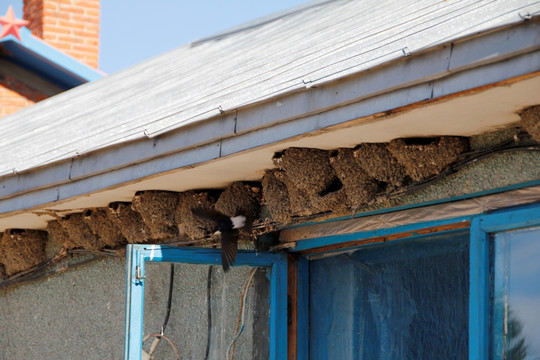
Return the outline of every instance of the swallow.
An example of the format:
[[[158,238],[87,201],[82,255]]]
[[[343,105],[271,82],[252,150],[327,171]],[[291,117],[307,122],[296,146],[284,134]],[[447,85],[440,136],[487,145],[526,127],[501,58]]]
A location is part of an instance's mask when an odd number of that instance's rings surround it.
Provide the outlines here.
[[[242,230],[247,231],[249,227],[247,217],[241,214],[231,217],[223,214],[211,207],[201,206],[191,208],[193,215],[207,221],[214,223],[214,234],[221,234],[222,267],[226,273],[234,263],[236,259],[238,248],[238,230]]]

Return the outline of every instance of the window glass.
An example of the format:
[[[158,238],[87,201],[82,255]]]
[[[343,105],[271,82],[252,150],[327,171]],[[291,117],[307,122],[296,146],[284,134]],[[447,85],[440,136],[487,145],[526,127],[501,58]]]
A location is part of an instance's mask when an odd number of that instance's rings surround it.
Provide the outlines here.
[[[493,358],[498,359],[529,360],[540,358],[540,280],[538,276],[540,272],[540,227],[498,233],[493,236],[494,269],[495,273],[494,281],[492,323],[493,336],[492,347]]]
[[[429,238],[396,242],[362,248],[353,252],[340,254],[310,261],[310,290],[309,359],[466,359],[468,352],[469,233],[465,232],[434,236]]]

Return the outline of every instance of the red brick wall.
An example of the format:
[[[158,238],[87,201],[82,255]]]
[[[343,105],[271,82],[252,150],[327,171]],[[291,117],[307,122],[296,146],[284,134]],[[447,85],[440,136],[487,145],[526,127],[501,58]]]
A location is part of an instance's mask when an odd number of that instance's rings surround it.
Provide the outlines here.
[[[27,26],[34,34],[59,50],[94,68],[98,67],[99,37],[99,27],[100,5],[99,0],[24,0],[23,17],[31,23]],[[24,81],[5,73],[0,75],[0,117],[10,114],[44,99],[48,96],[30,86],[33,82],[28,79]]]
[[[31,105],[46,98],[47,97],[34,89],[22,83],[12,76],[4,76],[0,75],[0,117],[13,113],[23,108]]]
[[[94,68],[98,67],[100,0],[24,0],[23,10],[25,19],[30,21],[28,27],[34,34],[59,50],[85,63]]]

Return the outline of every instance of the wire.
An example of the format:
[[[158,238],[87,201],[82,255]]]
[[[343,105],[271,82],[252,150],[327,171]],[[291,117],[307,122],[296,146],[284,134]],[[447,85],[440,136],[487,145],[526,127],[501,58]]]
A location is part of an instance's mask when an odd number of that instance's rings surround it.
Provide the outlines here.
[[[540,152],[540,144],[519,144],[519,141],[523,139],[527,140],[531,138],[527,133],[521,132],[514,137],[498,144],[488,147],[463,153],[458,156],[459,160],[447,167],[439,174],[419,182],[416,182],[388,193],[384,191],[375,194],[376,197],[390,199],[394,199],[402,196],[411,194],[423,189],[439,181],[469,165],[494,155],[510,152]],[[332,214],[332,211],[304,216],[291,216],[294,223],[313,221],[319,218]],[[273,223],[274,229],[279,230],[290,227],[291,223]],[[362,206],[370,204],[363,204],[353,208],[354,212],[351,215],[351,219],[362,210]],[[277,250],[279,247],[272,247],[271,250]]]
[[[234,358],[235,343],[244,330],[244,322],[245,306],[247,295],[248,290],[255,273],[258,268],[253,268],[250,272],[243,286],[241,298],[241,303],[238,317],[236,327],[236,332],[234,337],[227,349],[227,355],[226,360],[233,360]],[[228,356],[230,351],[230,357]]]
[[[143,339],[143,343],[151,337],[163,338],[164,339],[170,344],[173,349],[175,353],[176,357],[177,360],[180,360],[180,357],[179,352],[177,348],[173,342],[170,338],[163,334],[157,333],[153,333],[148,335]]]
[[[501,144],[461,154],[460,157],[463,159],[456,162],[448,167],[439,174],[425,180],[397,190],[388,195],[392,198],[416,192],[456,172],[469,165],[481,160],[501,153],[518,151],[529,152],[540,152],[540,144],[514,145],[513,142],[514,138]]]
[[[211,343],[211,337],[212,333],[211,329],[212,325],[212,313],[211,296],[212,274],[213,270],[213,266],[211,264],[208,269],[207,282],[207,314],[208,318],[207,323],[207,341],[205,359],[207,360],[209,359],[209,355]]]
[[[125,257],[125,248],[115,249],[108,249],[92,250],[80,248],[74,249],[62,249],[53,257],[45,261],[26,270],[17,273],[0,281],[0,289],[11,285],[40,280],[47,277],[90,263],[104,257]],[[72,264],[65,265],[56,269],[41,274],[37,274],[71,256],[72,255],[95,255],[93,258]],[[203,240],[192,241],[167,242],[168,245],[192,245],[200,243],[208,242],[208,239],[201,239]]]
[[[190,246],[192,245],[209,244],[215,247],[215,246],[218,241],[219,240],[214,237],[209,236],[194,240],[187,240],[184,238],[175,237],[173,238],[164,239],[163,243],[167,245]]]
[[[150,349],[147,355],[151,356],[161,341],[162,338],[165,338],[164,332],[168,324],[171,311],[174,280],[174,263],[171,263],[170,269],[169,288],[167,305],[166,314],[163,325],[162,324],[160,335],[155,337],[156,338],[152,344]],[[172,346],[172,341],[169,339],[167,339]]]
[[[37,281],[48,277],[54,275],[85,265],[96,261],[100,259],[100,257],[93,257],[93,258],[81,261],[77,263],[66,265],[42,274],[38,274],[38,271],[33,271],[23,276],[17,277],[15,278],[11,277],[4,281],[0,282],[0,289],[15,284],[19,284],[33,281]]]
[[[79,249],[73,249],[67,250],[63,249],[52,258],[27,270],[18,273],[0,281],[0,289],[15,284],[39,280],[87,264],[105,256],[121,257],[125,255],[125,249],[114,250],[110,249],[95,250]],[[531,136],[522,131],[514,137],[496,145],[460,154],[458,161],[448,167],[439,174],[423,181],[415,183],[389,193],[381,192],[376,196],[384,196],[391,199],[416,192],[476,162],[497,154],[516,151],[540,152],[540,144],[519,144],[521,139],[529,140]],[[73,254],[91,254],[96,255],[93,259],[84,260],[78,263],[66,265],[56,269],[41,274],[37,274]],[[173,238],[164,240],[169,245],[178,245],[183,246],[211,244],[215,247],[216,239],[209,237],[193,240],[181,238]],[[288,227],[290,223],[284,224],[271,221],[253,225],[253,229],[261,230],[259,235]],[[292,216],[293,222],[308,221],[330,214],[330,212],[326,212],[307,216]],[[360,207],[355,207],[353,217],[358,212]]]
[[[161,329],[161,333],[163,334],[168,324],[171,311],[172,299],[174,280],[174,274],[175,268],[174,263],[171,263],[170,269],[170,273],[169,290],[167,307],[166,316],[163,324]]]

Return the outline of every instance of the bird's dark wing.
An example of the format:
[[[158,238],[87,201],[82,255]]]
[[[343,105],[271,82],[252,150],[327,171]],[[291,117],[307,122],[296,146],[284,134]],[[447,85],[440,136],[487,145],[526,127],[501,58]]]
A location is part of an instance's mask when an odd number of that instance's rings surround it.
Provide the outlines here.
[[[236,230],[229,229],[221,231],[221,241],[222,261],[222,265],[225,272],[229,271],[229,267],[233,265],[236,259],[238,248],[238,235]]]
[[[227,219],[227,216],[224,215],[219,212],[212,207],[200,206],[196,206],[191,209],[192,213],[196,216],[205,220],[216,223],[216,224],[224,219]]]
[[[222,265],[225,272],[234,264],[237,255],[238,241],[238,235],[237,231],[232,229],[232,224],[230,218],[227,216],[210,207],[200,206],[196,206],[191,209],[192,213],[199,218],[212,222],[216,224],[221,233],[221,241]]]

